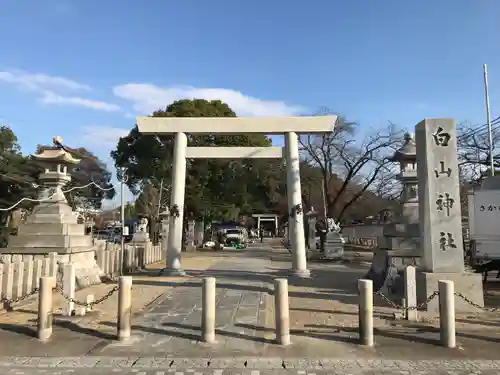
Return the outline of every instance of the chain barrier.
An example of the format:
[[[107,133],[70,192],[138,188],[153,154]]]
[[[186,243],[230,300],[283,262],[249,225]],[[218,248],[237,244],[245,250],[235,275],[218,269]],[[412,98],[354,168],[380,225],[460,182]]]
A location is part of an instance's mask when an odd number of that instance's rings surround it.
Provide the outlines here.
[[[98,299],[90,302],[82,302],[65,294],[63,290],[60,286],[56,286],[56,288],[54,288],[67,302],[71,302],[78,306],[90,308],[103,302],[112,296],[115,292],[119,290],[119,286],[115,286],[105,294],[105,295]]]
[[[379,296],[391,306],[392,308],[406,312],[406,311],[419,310],[424,308],[428,304],[436,297],[439,296],[439,292],[437,291],[434,292],[423,302],[414,306],[405,306],[397,304],[388,297],[379,291],[374,294]],[[500,312],[500,308],[490,308],[481,306],[471,300],[463,294],[455,291],[454,295],[460,298],[468,304],[480,310],[487,312]]]
[[[435,291],[427,297],[427,299],[419,304],[412,306],[406,306],[400,305],[391,300],[391,299],[382,293],[382,292],[379,291],[374,294],[378,296],[379,296],[385,301],[393,308],[399,310],[405,311],[419,310],[423,308],[432,301],[435,297],[439,295],[439,291]]]
[[[454,294],[459,297],[467,303],[472,306],[478,309],[488,312],[499,312],[500,310],[500,308],[491,308],[483,307],[472,301],[464,295],[462,293],[456,292]]]
[[[105,295],[98,299],[90,302],[82,302],[65,294],[63,287],[63,275],[59,261],[56,276],[56,286],[52,289],[59,293],[67,302],[71,302],[79,306],[90,308],[103,302],[109,298],[115,293],[119,290],[118,284],[112,287]],[[34,290],[27,294],[13,299],[10,299],[3,295],[0,296],[0,304],[8,311],[13,311],[13,305],[16,304],[33,296],[39,292],[39,288],[35,288]],[[108,279],[117,283],[118,277],[108,277]]]
[[[35,288],[33,291],[25,295],[12,299],[6,298],[3,294],[0,299],[0,302],[7,311],[12,311],[13,309],[13,305],[22,301],[30,297],[31,297],[39,292],[39,288]]]

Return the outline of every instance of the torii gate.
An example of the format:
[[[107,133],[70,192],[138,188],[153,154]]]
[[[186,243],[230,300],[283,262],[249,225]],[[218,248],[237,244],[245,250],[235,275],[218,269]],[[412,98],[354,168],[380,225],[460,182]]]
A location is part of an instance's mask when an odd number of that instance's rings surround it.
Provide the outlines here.
[[[184,202],[185,198],[186,158],[221,158],[230,159],[243,158],[285,158],[286,162],[287,188],[288,202],[290,217],[289,221],[291,234],[290,241],[292,252],[292,275],[300,277],[309,277],[310,273],[307,267],[306,251],[303,221],[302,197],[300,179],[298,133],[323,134],[332,132],[338,116],[315,116],[313,117],[264,118],[192,117],[137,117],[137,124],[139,132],[146,134],[174,134],[173,175],[171,198],[172,207],[176,207],[178,217],[172,217],[169,224],[169,233],[166,252],[166,272],[171,275],[181,276],[185,275],[181,262]],[[249,133],[268,134],[285,134],[285,147],[187,147],[187,134],[223,134],[232,135]]]

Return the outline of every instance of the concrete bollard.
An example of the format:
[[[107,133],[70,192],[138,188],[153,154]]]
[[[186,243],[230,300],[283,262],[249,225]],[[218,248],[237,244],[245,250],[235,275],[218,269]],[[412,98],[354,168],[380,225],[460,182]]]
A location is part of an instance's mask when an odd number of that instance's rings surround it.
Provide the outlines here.
[[[71,264],[64,264],[63,269],[63,277],[62,281],[63,285],[62,284],[64,294],[68,297],[75,299],[76,281],[76,277],[74,264],[70,263]],[[64,314],[71,317],[75,310],[75,306],[74,302],[67,301],[64,310]]]
[[[361,345],[369,346],[373,346],[374,342],[373,331],[373,284],[372,280],[368,280],[360,279],[358,281],[359,303],[359,307],[358,311],[359,315],[359,336]]]
[[[207,343],[211,343],[215,342],[215,318],[216,310],[215,306],[216,294],[216,279],[213,277],[206,277],[203,279],[202,290],[202,321],[201,323],[202,327],[201,340]]]
[[[451,348],[455,348],[456,344],[455,321],[455,306],[454,285],[453,281],[446,280],[438,281],[439,301],[440,329],[440,335],[441,343],[444,347]]]
[[[132,276],[120,276],[119,279],[118,311],[117,328],[117,336],[118,340],[123,341],[129,339],[131,334],[131,298]]]
[[[418,313],[416,308],[417,304],[416,279],[416,268],[413,266],[407,266],[404,271],[405,273],[405,293],[406,307],[411,309],[406,309],[406,314],[405,318],[410,321],[417,321],[418,317],[417,315]]]
[[[54,277],[49,276],[45,276],[40,279],[39,301],[38,306],[38,313],[37,336],[39,340],[43,341],[47,341],[51,337],[52,333],[53,308],[52,303],[52,289],[55,282]]]
[[[275,318],[276,340],[277,344],[281,345],[286,346],[291,344],[290,333],[289,305],[288,292],[288,283],[287,279],[274,279],[274,290],[275,312]]]

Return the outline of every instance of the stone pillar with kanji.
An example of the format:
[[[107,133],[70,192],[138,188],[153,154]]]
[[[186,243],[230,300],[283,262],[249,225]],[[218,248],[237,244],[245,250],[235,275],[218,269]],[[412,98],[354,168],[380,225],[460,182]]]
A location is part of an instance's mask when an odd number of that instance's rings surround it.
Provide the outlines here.
[[[417,165],[419,202],[421,268],[417,276],[417,298],[419,303],[425,301],[427,297],[437,290],[439,280],[452,280],[455,284],[455,290],[457,294],[455,303],[457,311],[476,311],[474,307],[465,301],[459,294],[479,305],[484,306],[483,292],[481,275],[465,271],[464,262],[464,251],[462,233],[462,219],[459,190],[459,174],[457,156],[457,145],[456,124],[454,119],[442,118],[426,119],[416,126]],[[437,312],[439,307],[437,297],[426,305],[428,311]]]

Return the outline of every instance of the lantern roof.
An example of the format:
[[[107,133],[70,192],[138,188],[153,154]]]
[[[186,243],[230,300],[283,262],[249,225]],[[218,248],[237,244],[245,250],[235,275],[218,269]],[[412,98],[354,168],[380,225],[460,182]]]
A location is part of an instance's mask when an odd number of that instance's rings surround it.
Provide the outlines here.
[[[411,160],[416,160],[416,145],[413,133],[406,133],[404,136],[404,143],[401,148],[397,150],[391,159],[392,161]]]
[[[46,162],[55,162],[71,164],[78,164],[81,160],[75,158],[68,152],[62,149],[54,147],[47,147],[42,150],[37,154],[32,154],[32,157],[36,160]]]

